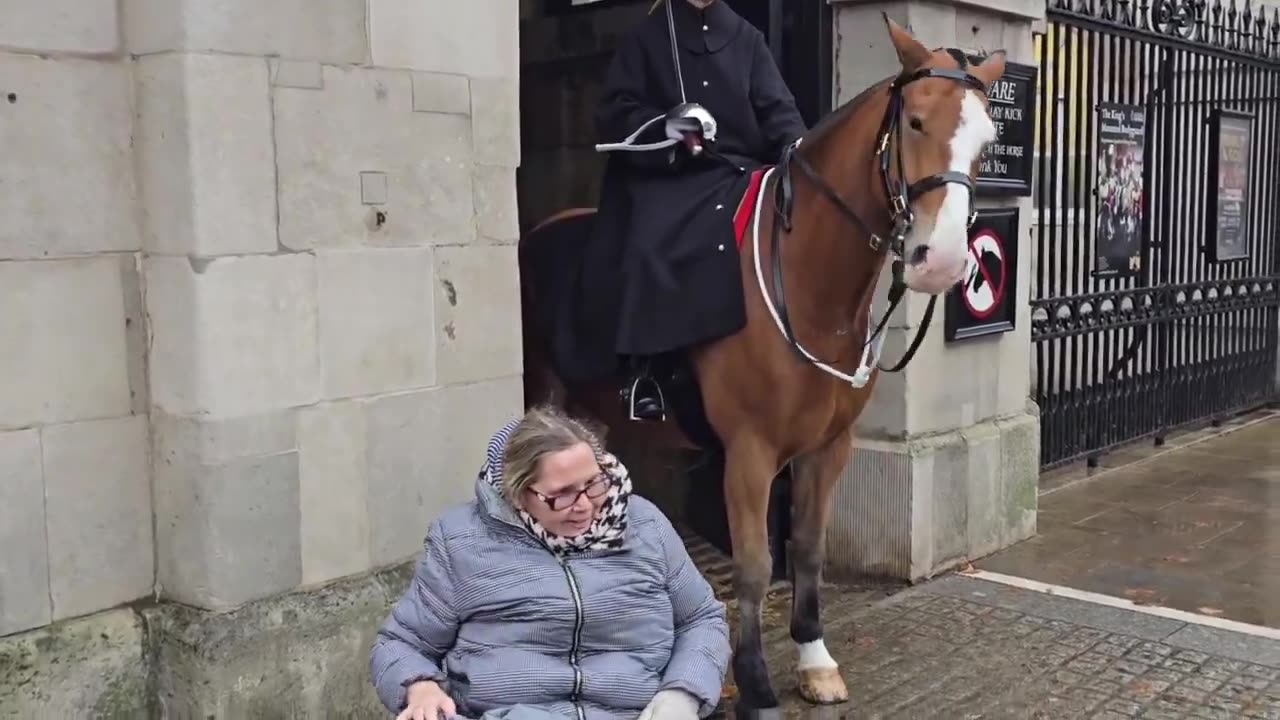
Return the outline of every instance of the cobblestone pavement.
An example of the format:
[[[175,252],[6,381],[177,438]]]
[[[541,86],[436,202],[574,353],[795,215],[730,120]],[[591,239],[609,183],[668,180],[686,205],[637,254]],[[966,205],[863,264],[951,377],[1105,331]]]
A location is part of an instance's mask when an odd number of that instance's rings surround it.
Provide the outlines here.
[[[768,647],[777,690],[783,697],[783,718],[953,718],[960,719],[1025,718],[1052,720],[1071,718],[1280,718],[1280,641],[1014,588],[962,575],[953,575],[869,604],[865,588],[846,596],[837,588],[828,588],[825,612],[828,647],[841,665],[851,696],[849,704],[815,709],[797,696],[793,674],[794,650],[786,636],[785,591],[775,593],[773,611],[783,616],[769,621]]]

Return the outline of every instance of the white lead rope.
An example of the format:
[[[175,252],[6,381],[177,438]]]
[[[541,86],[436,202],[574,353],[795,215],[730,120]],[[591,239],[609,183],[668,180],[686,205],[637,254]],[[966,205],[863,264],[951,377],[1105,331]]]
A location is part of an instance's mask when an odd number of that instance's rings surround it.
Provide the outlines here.
[[[853,375],[847,374],[823,362],[814,356],[802,346],[797,338],[794,342],[796,348],[817,368],[847,383],[855,388],[862,388],[869,382],[871,374],[880,357],[884,333],[872,337],[874,312],[868,311],[867,341],[864,345],[860,365]],[[777,168],[770,168],[761,179],[753,219],[752,237],[755,272],[760,292],[777,328],[784,338],[788,336],[764,282],[760,256],[760,225],[761,213],[769,179]],[[780,248],[774,247],[773,252],[778,253]]]

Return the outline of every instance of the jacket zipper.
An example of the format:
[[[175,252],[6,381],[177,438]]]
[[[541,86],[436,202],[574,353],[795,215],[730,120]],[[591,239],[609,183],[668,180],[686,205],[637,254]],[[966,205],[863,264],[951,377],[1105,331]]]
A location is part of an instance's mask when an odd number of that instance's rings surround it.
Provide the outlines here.
[[[570,653],[570,662],[574,672],[574,685],[571,697],[577,712],[578,720],[585,720],[585,713],[580,701],[583,679],[578,656],[584,620],[583,606],[580,591],[573,573],[564,559],[558,558],[569,584],[575,607],[575,623],[572,643]]]

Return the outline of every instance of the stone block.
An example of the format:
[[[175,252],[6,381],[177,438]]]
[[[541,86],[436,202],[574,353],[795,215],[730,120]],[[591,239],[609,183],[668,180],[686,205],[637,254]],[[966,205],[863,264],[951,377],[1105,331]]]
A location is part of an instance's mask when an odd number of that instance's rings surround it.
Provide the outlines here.
[[[1038,422],[1033,416],[1019,415],[977,424],[956,432],[892,441],[854,438],[850,465],[838,480],[828,541],[828,575],[834,578],[869,574],[913,581],[931,577],[968,560],[974,560],[1030,537],[1035,531],[1036,484],[1038,476]]]
[[[968,472],[969,448],[963,436],[950,434],[920,442],[912,443],[912,452],[921,460],[915,468],[920,471],[913,479],[917,488],[929,493],[928,507],[922,507],[918,513],[918,521],[928,526],[927,534],[930,540],[923,563],[930,566],[953,565],[968,557],[971,503],[971,478]],[[993,426],[988,432],[996,436]]]
[[[435,260],[435,330],[437,382],[443,385],[519,375],[523,367],[517,251],[515,246],[438,247]]]
[[[155,446],[169,450],[169,455],[159,457],[168,461],[181,461],[190,460],[206,465],[221,465],[241,459],[289,453],[298,449],[298,432],[295,410],[279,410],[256,415],[224,418],[194,417],[175,417],[158,412],[153,415]]]
[[[1040,424],[1037,416],[1026,413],[996,420],[996,424],[1000,431],[1000,481],[1003,501],[1000,506],[1004,509],[1002,543],[1004,547],[1034,536],[1037,530],[1040,465]]]
[[[965,469],[968,491],[965,501],[967,514],[967,546],[970,556],[983,556],[1001,547],[1007,534],[1001,449],[1002,434],[998,425],[985,423],[960,430],[965,443],[967,452],[967,465]]]
[[[509,0],[468,0],[464,4],[445,0],[369,0],[369,31],[373,64],[377,66],[452,73],[475,76],[516,77],[519,71],[519,17],[517,5]]]
[[[270,58],[270,65],[271,82],[273,87],[289,87],[303,89],[323,89],[323,79],[322,66],[319,62],[287,60],[276,58]]]
[[[4,22],[0,24],[0,46],[32,51],[104,54],[118,51],[120,43],[118,9],[118,0],[7,0],[3,8]],[[93,113],[86,113],[86,117],[94,117]]]
[[[127,359],[124,296],[119,260],[111,256],[50,261],[0,262],[0,333],[6,351],[0,353],[0,377],[22,380],[0,383],[0,429],[125,415],[130,412],[129,364]]]
[[[897,577],[908,572],[912,554],[910,545],[911,457],[888,443],[858,438],[854,440],[849,464],[836,483],[830,525],[828,531],[826,576],[833,580],[860,574]]]
[[[488,78],[472,77],[471,84],[472,120],[475,161],[481,164],[514,168],[520,165],[520,133],[518,81],[506,78]]]
[[[464,385],[451,386],[382,397],[369,402],[366,409],[371,560],[376,567],[404,561],[419,551],[429,523],[447,507],[474,497],[474,481],[490,436],[502,423],[520,414],[523,404],[521,380],[517,377]]]
[[[130,71],[127,63],[66,58],[50,59],[32,55],[0,54],[0,83],[3,118],[5,175],[8,179],[0,196],[0,260],[42,258],[99,252],[123,252],[141,249],[131,142],[133,116]],[[0,37],[27,26],[24,21],[49,19],[41,7],[49,6],[49,16],[69,15],[71,4],[86,6],[61,26],[39,31],[34,27],[21,31],[38,44],[62,34],[77,35],[89,31],[80,25],[101,16],[101,0],[23,0],[17,8],[6,2],[0,27]]]
[[[257,0],[124,0],[127,39],[130,52],[139,55],[171,51],[215,52],[242,55],[269,56],[334,63],[363,63],[368,57],[365,0],[274,0],[265,3]]]
[[[164,54],[137,59],[138,113],[137,129],[138,163],[145,213],[145,248],[153,253],[202,256],[272,252],[277,249],[275,158],[273,148],[267,59],[221,55]]]
[[[154,462],[157,559],[160,589],[164,597],[198,607],[222,609],[298,587],[302,579],[301,524],[298,500],[298,455],[293,449],[264,456],[250,452],[276,450],[267,443],[242,448],[242,457],[201,457],[201,448],[214,448],[234,455],[228,438],[246,438],[247,428],[273,425],[274,419],[251,418],[231,423],[215,424],[204,434],[189,421],[155,414]],[[194,435],[202,439],[196,446],[186,445]],[[279,432],[270,435],[281,440]]]
[[[280,236],[283,246],[293,249],[348,247],[363,245],[404,246],[470,242],[476,233],[471,183],[472,165],[471,120],[459,115],[413,112],[412,78],[406,72],[325,66],[323,91],[275,88],[276,141],[280,174]],[[360,174],[377,171],[386,175],[386,204],[377,208],[386,214],[386,222],[380,225],[371,222],[372,209],[362,204]]]
[[[151,694],[148,687],[150,665],[146,631],[140,619],[131,609],[120,609],[62,623],[58,625],[0,639],[0,710],[6,718],[144,718],[150,716]]]
[[[475,209],[479,236],[486,238],[508,241],[518,240],[520,232],[518,215],[516,173],[515,168],[488,166],[476,166],[474,176]]]
[[[169,604],[142,611],[155,652],[155,687],[168,717],[185,718],[335,717],[348,718],[389,717],[377,698],[368,677],[368,652],[380,624],[410,580],[411,567],[404,566],[303,592],[297,592],[258,601],[232,612],[214,613]]]
[[[418,112],[434,112],[469,115],[471,111],[470,87],[467,76],[447,73],[416,72],[412,75],[413,109]]]
[[[42,472],[39,434],[37,430],[0,432],[0,519],[0,547],[5,548],[0,554],[0,637],[49,623],[51,619],[51,605],[49,593],[48,547],[45,532],[44,480]],[[0,675],[0,700],[4,699],[3,677]]]
[[[309,586],[370,569],[368,495],[366,452],[367,435],[364,404],[359,402],[324,403],[299,411],[298,426],[300,477],[302,582]]]
[[[341,398],[420,388],[436,384],[436,350],[433,337],[432,256],[431,248],[388,248],[318,252],[320,338],[325,397]]]
[[[45,481],[50,584],[54,621],[96,612],[151,595],[154,583],[151,488],[148,460],[149,441],[147,416],[131,417],[52,426],[42,429],[42,452]]]
[[[151,321],[151,393],[154,406],[172,415],[240,416],[314,403],[320,396],[320,373],[318,355],[315,257],[309,255],[223,257],[207,260],[164,257],[147,258],[145,265],[148,313]]]

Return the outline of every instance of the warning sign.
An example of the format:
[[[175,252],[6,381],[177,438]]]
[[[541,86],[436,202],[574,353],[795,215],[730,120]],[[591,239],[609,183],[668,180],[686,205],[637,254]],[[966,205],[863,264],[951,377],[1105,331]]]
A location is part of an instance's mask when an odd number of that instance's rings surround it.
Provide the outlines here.
[[[960,281],[946,298],[945,339],[949,341],[1009,331],[1014,327],[1016,303],[1017,234],[1019,216],[1016,207],[981,210],[969,234],[966,268]]]
[[[967,264],[964,283],[963,302],[975,318],[984,319],[991,315],[999,305],[1003,298],[1005,283],[1005,255],[1002,238],[993,230],[987,227],[970,238]]]

